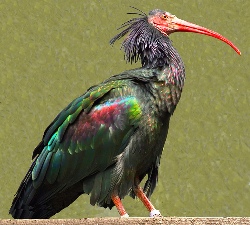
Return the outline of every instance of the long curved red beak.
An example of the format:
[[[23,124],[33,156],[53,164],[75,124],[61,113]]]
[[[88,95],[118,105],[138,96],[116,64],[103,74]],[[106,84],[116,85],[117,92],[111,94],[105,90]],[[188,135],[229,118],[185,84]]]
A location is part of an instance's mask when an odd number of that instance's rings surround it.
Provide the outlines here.
[[[203,27],[180,19],[176,17],[175,16],[172,20],[172,23],[173,29],[169,30],[168,34],[169,33],[178,32],[192,32],[202,34],[216,38],[226,43],[232,47],[240,56],[241,54],[241,53],[239,49],[230,41],[218,33]]]

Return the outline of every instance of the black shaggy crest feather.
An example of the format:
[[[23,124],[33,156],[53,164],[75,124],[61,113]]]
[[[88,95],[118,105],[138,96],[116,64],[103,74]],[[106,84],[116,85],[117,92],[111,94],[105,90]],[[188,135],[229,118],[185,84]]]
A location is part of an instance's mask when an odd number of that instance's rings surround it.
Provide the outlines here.
[[[162,68],[168,66],[171,71],[168,78],[172,82],[176,84],[181,90],[183,86],[185,79],[185,70],[183,62],[175,48],[172,45],[172,43],[168,36],[163,34],[156,28],[148,22],[148,16],[140,10],[136,8],[132,7],[140,12],[128,13],[129,14],[136,14],[143,17],[139,18],[134,18],[122,24],[120,28],[126,28],[110,40],[110,44],[114,44],[114,42],[120,39],[127,34],[128,35],[123,42],[121,47],[125,53],[125,57],[126,61],[131,63],[141,60],[142,67],[150,69],[155,68]],[[149,16],[152,16],[160,12],[165,12],[158,9],[156,9],[149,12]]]
[[[141,60],[142,65],[143,67],[152,68],[162,67],[170,63],[170,59],[174,54],[175,50],[172,45],[170,39],[155,28],[148,22],[148,18],[146,14],[141,18],[134,18],[126,22],[118,29],[126,28],[110,40],[110,44],[114,44],[114,42],[118,40],[128,33],[129,33],[128,37],[124,40],[121,47],[125,53],[125,58],[127,61],[132,63]],[[142,14],[136,13],[128,13],[131,14],[137,14],[142,16]],[[152,12],[149,13],[152,14]]]

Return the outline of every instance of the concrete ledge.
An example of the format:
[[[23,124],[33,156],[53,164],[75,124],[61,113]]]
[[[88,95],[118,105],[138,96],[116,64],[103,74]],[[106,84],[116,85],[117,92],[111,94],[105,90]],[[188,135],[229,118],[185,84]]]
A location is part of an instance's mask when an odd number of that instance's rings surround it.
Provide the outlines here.
[[[233,225],[240,224],[250,224],[250,217],[207,217],[209,218],[203,217],[173,217],[151,218],[141,217],[121,218],[111,217],[109,218],[94,218],[72,219],[53,219],[39,220],[33,219],[35,220],[22,220],[6,219],[0,220],[0,224],[23,224],[21,225],[28,224],[32,224],[61,225],[84,224],[90,225],[95,224],[101,225],[108,224],[114,225],[118,224],[127,225],[133,224],[131,225],[140,224],[146,225],[153,224],[168,224],[174,225],[178,224],[187,225],[193,225],[210,224],[208,225],[217,224],[235,224]]]

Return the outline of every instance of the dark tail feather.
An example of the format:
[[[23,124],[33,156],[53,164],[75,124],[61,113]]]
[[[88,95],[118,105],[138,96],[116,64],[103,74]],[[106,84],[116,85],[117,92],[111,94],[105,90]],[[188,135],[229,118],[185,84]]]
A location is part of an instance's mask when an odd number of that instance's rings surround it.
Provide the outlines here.
[[[32,218],[32,216],[33,212],[31,207],[27,204],[27,196],[30,194],[32,194],[31,181],[31,172],[35,165],[35,160],[34,160],[28,172],[22,181],[20,187],[19,187],[14,199],[12,203],[12,205],[9,211],[13,218]]]
[[[55,185],[43,184],[37,189],[34,188],[32,182],[31,174],[35,164],[35,160],[34,160],[28,172],[22,182],[16,194],[9,212],[13,218],[18,219],[45,219],[49,218],[57,213],[69,205],[79,197],[83,193],[83,187],[82,180],[67,189],[62,191],[58,190]]]

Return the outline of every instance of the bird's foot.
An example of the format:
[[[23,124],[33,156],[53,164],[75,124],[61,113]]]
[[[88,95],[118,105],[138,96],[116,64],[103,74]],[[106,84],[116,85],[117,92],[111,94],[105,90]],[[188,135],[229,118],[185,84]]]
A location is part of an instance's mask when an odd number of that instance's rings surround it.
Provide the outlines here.
[[[161,214],[159,210],[153,209],[150,213],[150,217],[161,217]]]
[[[123,215],[122,214],[121,218],[128,218],[129,216],[127,213]]]

